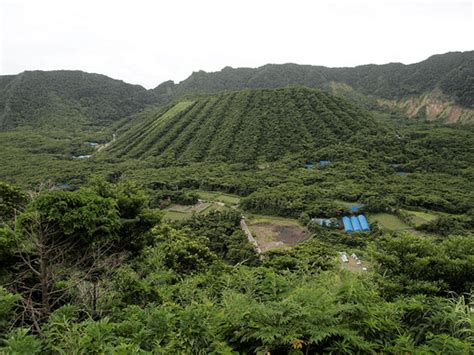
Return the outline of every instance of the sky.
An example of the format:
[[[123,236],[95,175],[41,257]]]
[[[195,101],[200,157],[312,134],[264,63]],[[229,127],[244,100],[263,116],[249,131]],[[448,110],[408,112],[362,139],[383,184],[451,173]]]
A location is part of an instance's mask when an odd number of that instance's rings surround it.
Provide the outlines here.
[[[464,0],[321,0],[237,0],[132,0],[0,0],[0,75],[15,74],[27,70],[46,70],[67,69],[98,73],[151,89],[166,80],[182,81],[194,71],[217,71],[226,66],[237,67],[256,67],[269,63],[294,63],[340,67],[376,63],[401,62],[407,64],[422,61],[431,55],[454,51],[474,50],[474,25],[473,2]]]

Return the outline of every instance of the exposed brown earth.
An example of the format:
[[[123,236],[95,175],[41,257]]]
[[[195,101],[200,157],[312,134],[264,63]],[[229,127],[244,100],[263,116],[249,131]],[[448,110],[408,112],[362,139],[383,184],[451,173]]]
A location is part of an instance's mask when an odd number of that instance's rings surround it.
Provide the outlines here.
[[[270,222],[256,222],[249,227],[260,248],[264,252],[273,249],[282,249],[294,246],[308,238],[310,235],[307,231],[297,224],[286,225],[278,224],[274,224]]]
[[[448,123],[458,123],[456,122],[469,123],[474,122],[474,110],[469,108],[461,107],[450,100],[439,91],[433,91],[431,93],[421,96],[396,100],[390,100],[382,99],[378,100],[379,105],[391,108],[395,107],[403,111],[410,117],[424,116],[429,121],[439,120]]]

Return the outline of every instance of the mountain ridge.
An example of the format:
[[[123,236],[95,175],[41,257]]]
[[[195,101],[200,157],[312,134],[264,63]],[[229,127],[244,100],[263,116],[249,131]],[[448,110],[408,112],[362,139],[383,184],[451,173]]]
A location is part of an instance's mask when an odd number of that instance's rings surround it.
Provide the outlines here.
[[[423,61],[414,64],[390,63],[381,65],[369,64],[353,67],[334,68],[290,63],[284,64],[267,64],[257,68],[232,68],[228,66],[219,71],[209,73],[202,71],[193,72],[188,78],[178,83],[168,80],[149,90],[139,85],[134,85],[99,74],[65,70],[49,71],[26,71],[16,75],[0,75],[0,129],[10,129],[21,126],[29,126],[35,128],[46,126],[75,127],[79,125],[93,125],[103,127],[139,112],[149,105],[162,105],[189,94],[215,93],[232,90],[302,86],[324,90],[347,98],[366,108],[386,111],[397,110],[407,116],[427,120],[437,120],[447,123],[474,123],[474,51],[436,54]],[[427,100],[427,95],[440,92]]]
[[[407,65],[400,63],[390,63],[381,65],[369,64],[353,67],[332,68],[323,66],[301,65],[292,63],[280,64],[268,64],[255,68],[232,68],[228,66],[217,72],[208,72],[201,71],[195,72],[188,78],[176,84],[170,80],[152,89],[161,97],[169,100],[189,93],[204,92],[213,93],[226,90],[236,90],[248,88],[272,88],[299,85],[331,91],[332,83],[344,84],[375,101],[379,99],[398,101],[410,100],[436,90],[443,92],[444,106],[455,112],[461,112],[451,122],[463,117],[468,117],[467,121],[472,121],[474,117],[474,51],[466,52],[451,52],[443,54],[434,55],[423,61]],[[403,109],[403,105],[399,105],[406,115],[411,114]],[[428,120],[434,117],[420,117]],[[438,118],[444,119],[446,114]]]

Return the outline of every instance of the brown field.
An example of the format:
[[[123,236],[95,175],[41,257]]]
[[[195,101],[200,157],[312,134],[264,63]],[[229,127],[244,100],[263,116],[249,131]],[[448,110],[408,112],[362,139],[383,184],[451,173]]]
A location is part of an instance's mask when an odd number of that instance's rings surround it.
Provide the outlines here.
[[[249,228],[262,251],[264,252],[273,249],[282,249],[294,246],[308,238],[310,236],[309,232],[302,227],[295,221],[278,221],[276,222],[271,220],[263,221],[261,219],[257,221],[249,223]]]

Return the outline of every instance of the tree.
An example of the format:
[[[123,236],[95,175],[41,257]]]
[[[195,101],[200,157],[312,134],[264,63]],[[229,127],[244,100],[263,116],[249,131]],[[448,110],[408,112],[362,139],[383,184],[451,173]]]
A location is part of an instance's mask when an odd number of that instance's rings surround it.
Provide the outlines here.
[[[120,219],[120,223],[116,232],[116,246],[118,250],[128,250],[136,253],[144,247],[153,243],[153,238],[149,231],[156,225],[160,224],[162,217],[162,213],[157,209],[153,209],[149,208],[150,200],[148,196],[145,192],[139,185],[131,181],[120,182],[113,184],[100,177],[94,177],[89,182],[87,188],[103,198],[115,200],[118,215]]]
[[[0,181],[0,223],[6,223],[17,215],[23,208],[27,201],[27,195],[18,188],[5,183]]]
[[[376,266],[381,276],[380,281],[387,296],[396,296],[402,294],[439,294],[444,295],[450,292],[454,292],[458,294],[469,292],[474,284],[474,240],[468,236],[452,236],[442,241],[425,236],[418,236],[407,234],[402,234],[391,238],[378,238],[372,245],[372,255],[376,262]]]
[[[180,274],[187,274],[201,272],[205,270],[217,260],[217,256],[207,247],[208,241],[205,237],[190,237],[186,235],[184,231],[177,230],[164,226],[156,231],[158,242],[156,246],[148,250],[147,253],[160,255],[165,267],[171,269]]]
[[[16,232],[21,237],[21,245],[17,253],[18,261],[13,263],[12,268],[16,268],[20,271],[10,283],[10,288],[23,296],[21,302],[22,308],[21,323],[32,324],[36,331],[40,332],[40,325],[54,309],[60,306],[68,298],[68,291],[92,275],[98,268],[98,261],[102,259],[112,247],[114,235],[120,226],[120,221],[114,200],[101,197],[88,190],[79,190],[74,192],[49,191],[41,194],[27,206],[25,211],[18,218]]]

